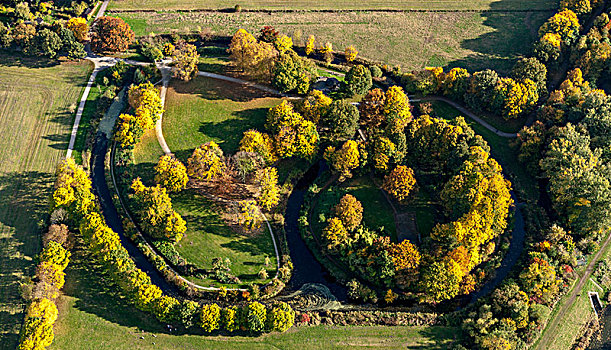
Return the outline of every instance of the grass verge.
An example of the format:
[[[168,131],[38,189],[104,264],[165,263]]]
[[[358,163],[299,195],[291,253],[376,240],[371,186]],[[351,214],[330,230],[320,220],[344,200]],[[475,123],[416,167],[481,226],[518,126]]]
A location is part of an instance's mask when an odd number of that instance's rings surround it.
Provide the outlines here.
[[[15,348],[23,317],[23,302],[20,296],[19,285],[23,278],[32,276],[35,256],[40,250],[40,223],[48,214],[48,199],[56,165],[65,155],[74,119],[73,106],[79,99],[91,70],[87,62],[63,63],[36,58],[27,58],[16,53],[2,54],[0,56],[0,132],[3,136],[0,140],[0,209],[0,279],[0,336],[2,348]]]

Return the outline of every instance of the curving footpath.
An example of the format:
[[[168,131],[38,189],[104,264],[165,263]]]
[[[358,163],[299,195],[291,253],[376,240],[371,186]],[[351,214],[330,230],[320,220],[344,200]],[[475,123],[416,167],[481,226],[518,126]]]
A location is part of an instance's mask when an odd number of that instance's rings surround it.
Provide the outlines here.
[[[469,304],[473,304],[479,299],[489,293],[504,280],[511,270],[517,263],[524,246],[525,234],[523,217],[520,208],[521,204],[517,202],[515,207],[516,223],[511,237],[510,246],[510,250],[505,254],[500,267],[495,270],[495,277],[487,282],[484,286],[477,291],[471,294]],[[411,100],[415,102],[435,100],[447,103],[474,120],[487,129],[504,138],[516,138],[517,134],[503,132],[495,128],[473,113],[452,100],[438,96],[430,96],[420,100]],[[216,79],[244,85],[266,92],[286,97],[287,95],[281,93],[269,87],[239,79],[214,73],[199,71],[198,76]],[[156,126],[156,134],[159,144],[166,154],[172,154],[163,135],[161,117]],[[163,86],[161,92],[162,104],[165,104],[165,99],[169,78],[170,71],[167,66],[162,72],[163,80]],[[263,213],[261,213],[270,230],[278,258],[278,254],[274,237],[268,222]]]
[[[165,102],[168,86],[171,79],[172,70],[169,64],[172,60],[162,60],[155,63],[162,75],[162,83],[160,95],[162,106],[165,106]],[[235,83],[246,84],[252,87],[274,94],[282,94],[276,90],[260,85],[233,78],[205,72],[198,72],[198,75],[234,82]],[[156,135],[159,144],[163,151],[167,155],[173,155],[164,137],[162,127],[163,113],[156,123],[155,127]],[[277,261],[276,273],[274,278],[278,277],[281,262],[277,244],[272,227],[264,213],[260,213],[270,233],[272,240]],[[116,183],[114,171],[114,166],[115,146],[114,143],[111,155],[111,175],[116,192],[119,197],[121,205],[130,220],[137,226],[123,202],[122,197],[118,190]],[[172,270],[182,281],[198,289],[209,291],[216,291],[221,289],[214,287],[207,287],[201,286],[187,280],[175,271]],[[207,194],[212,199],[232,203],[232,202]],[[126,60],[125,62],[129,64],[143,64],[140,62]],[[143,236],[145,243],[154,251],[156,251],[148,241]],[[232,289],[230,288],[226,290],[235,290],[244,291],[247,289]]]
[[[450,105],[459,111],[475,121],[490,131],[501,137],[506,138],[516,138],[518,133],[509,133],[501,131],[497,129],[472,112],[465,108],[459,104],[445,97],[439,96],[428,96],[421,99],[410,100],[414,102],[425,101],[439,101],[444,102]]]

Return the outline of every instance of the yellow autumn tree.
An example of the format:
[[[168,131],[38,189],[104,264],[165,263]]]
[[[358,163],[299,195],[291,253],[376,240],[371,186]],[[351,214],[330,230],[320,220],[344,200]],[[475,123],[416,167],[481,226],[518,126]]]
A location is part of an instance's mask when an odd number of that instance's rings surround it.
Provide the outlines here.
[[[560,0],[560,10],[572,10],[575,14],[580,15],[586,14],[591,12],[592,8],[590,0]]]
[[[257,171],[255,179],[260,188],[260,192],[258,196],[258,204],[264,209],[269,211],[279,203],[280,195],[279,197],[278,178],[277,169],[273,167],[268,167]]]
[[[164,111],[159,91],[149,82],[131,86],[128,92],[128,100],[131,106],[135,111],[135,115],[142,120],[140,123],[145,124],[147,129],[152,128],[154,123],[160,119]],[[151,123],[147,122],[150,118]]]
[[[229,51],[232,59],[238,67],[252,77],[259,80],[266,81],[270,80],[276,57],[278,53],[273,44],[258,41],[249,33],[243,29],[239,29],[233,37],[230,46]]]
[[[293,46],[293,39],[285,35],[279,35],[274,42],[275,47],[281,54],[286,52],[287,51],[292,50]]]
[[[549,18],[547,22],[542,25],[539,30],[539,35],[543,36],[547,33],[553,33],[558,34],[561,39],[566,42],[569,43],[576,39],[579,33],[580,25],[576,14],[570,10],[565,10],[555,14],[553,17]]]
[[[412,119],[412,115],[410,109],[409,100],[403,89],[398,86],[392,86],[386,91],[385,95],[383,111],[388,126],[392,132],[401,132]]]
[[[350,194],[346,194],[341,198],[339,203],[335,206],[334,210],[337,217],[341,220],[344,225],[346,229],[352,231],[357,228],[360,224],[362,220],[363,216],[363,208],[361,203],[354,196]]]
[[[320,54],[322,54],[326,63],[329,64],[332,62],[334,57],[333,52],[333,47],[331,42],[326,42],[325,44],[321,46],[319,50]]]
[[[348,237],[348,233],[346,229],[341,220],[341,219],[335,217],[330,219],[327,226],[323,231],[323,236],[325,240],[326,244],[326,248],[330,250],[334,250],[341,245],[346,241]]]
[[[174,77],[178,78],[184,81],[189,81],[197,75],[198,71],[198,65],[200,56],[195,45],[185,43],[181,45],[173,51],[172,57],[174,64]]]
[[[396,271],[405,270],[413,270],[417,269],[420,263],[421,256],[416,246],[408,240],[405,240],[400,243],[394,243],[389,247],[388,252],[392,258]]]
[[[385,137],[379,137],[374,140],[373,151],[373,158],[374,168],[380,171],[385,172],[389,169],[391,160],[394,156],[396,151],[396,145],[389,139]]]
[[[269,109],[267,117],[266,128],[274,134],[274,148],[276,153],[282,158],[287,158],[295,156],[308,159],[314,155],[317,149],[320,138],[316,126],[313,122],[304,119],[299,113],[295,112],[292,104],[285,100],[280,104]]]
[[[86,19],[82,17],[73,17],[66,23],[66,27],[72,31],[77,41],[81,42],[87,40],[88,37],[89,27]]]
[[[312,90],[303,100],[299,105],[299,110],[302,116],[306,119],[316,124],[320,121],[321,117],[328,111],[329,107],[333,101],[330,97],[326,96],[322,91],[318,90]]]
[[[238,203],[238,220],[241,227],[247,231],[251,231],[259,228],[262,222],[262,218],[258,207],[256,201],[252,200],[245,200]]]
[[[384,182],[382,188],[385,190],[398,201],[402,201],[407,198],[416,184],[416,180],[412,169],[405,166],[398,166],[390,172],[386,177],[385,175]]]
[[[48,324],[54,324],[57,319],[58,315],[58,311],[57,307],[54,302],[46,298],[42,298],[33,301],[29,306],[26,313],[26,317],[31,318],[40,318],[44,320]]]
[[[538,89],[536,83],[528,78],[523,82],[517,82],[509,78],[505,78],[501,80],[505,85],[504,89],[506,98],[503,104],[503,115],[505,119],[510,119],[517,118],[531,111],[535,106],[539,98]]]
[[[310,35],[307,40],[305,48],[305,52],[307,56],[308,56],[315,52],[315,44],[316,46],[315,40],[315,36],[311,35]]]
[[[358,143],[353,140],[349,140],[344,143],[340,149],[336,151],[334,147],[330,146],[325,150],[325,159],[330,163],[334,170],[340,173],[340,181],[342,181],[353,176],[351,171],[359,166],[359,150]]]
[[[158,163],[155,167],[155,182],[166,188],[170,192],[178,192],[185,188],[188,181],[187,171],[185,165],[174,157],[169,155],[165,155],[160,158]]]
[[[141,138],[148,126],[152,126],[152,121],[148,118],[138,118],[135,116],[128,114],[121,114],[118,119],[117,130],[114,136],[115,140],[120,143],[122,147],[132,147],[139,143]]]
[[[356,58],[358,54],[358,52],[357,50],[353,45],[346,47],[345,52],[345,57],[347,62],[353,62]]]
[[[188,159],[187,168],[188,176],[196,179],[206,181],[215,180],[221,177],[221,175],[225,172],[226,168],[224,160],[223,152],[218,145],[213,140],[207,143],[202,145],[194,150],[192,156]]]
[[[137,213],[143,228],[152,238],[169,240],[175,242],[180,241],[186,231],[186,223],[178,213],[173,210],[171,199],[167,193],[166,189],[158,185],[152,187],[148,187],[143,184],[139,177],[133,181],[131,188],[134,194],[134,198],[138,208]]]
[[[460,293],[460,284],[464,276],[459,264],[450,258],[446,258],[441,261],[434,262],[426,267],[423,272],[422,279],[422,285],[425,292],[425,298],[435,302],[451,299]]]
[[[268,134],[260,132],[252,129],[244,132],[242,140],[240,142],[240,151],[249,152],[255,153],[261,156],[268,165],[272,164],[278,160],[274,147],[273,140]]]

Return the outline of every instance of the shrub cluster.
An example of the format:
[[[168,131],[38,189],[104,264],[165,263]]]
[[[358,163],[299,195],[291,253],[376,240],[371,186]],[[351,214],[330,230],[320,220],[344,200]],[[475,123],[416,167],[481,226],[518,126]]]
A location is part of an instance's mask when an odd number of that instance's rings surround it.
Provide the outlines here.
[[[132,147],[139,143],[140,139],[146,130],[152,129],[157,121],[160,119],[163,113],[163,108],[159,92],[149,81],[138,85],[132,85],[129,90],[129,105],[134,109],[134,114],[121,114],[117,123],[117,130],[115,134],[115,140],[120,143],[122,147]]]
[[[76,27],[74,24],[81,21],[75,18],[67,22],[65,26],[59,21],[50,26],[43,24],[37,25],[19,21],[15,22],[10,25],[0,22],[0,48],[9,49],[18,49],[25,53],[40,56],[51,58],[56,58],[61,55],[73,60],[84,58],[86,54],[83,44],[80,43],[78,37],[82,37],[82,31],[88,28]]]

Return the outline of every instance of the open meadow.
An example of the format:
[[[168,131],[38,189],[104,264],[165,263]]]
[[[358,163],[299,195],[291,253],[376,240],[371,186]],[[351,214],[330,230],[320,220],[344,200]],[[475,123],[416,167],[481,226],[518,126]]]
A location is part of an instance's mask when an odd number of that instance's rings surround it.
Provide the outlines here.
[[[309,11],[285,12],[250,12],[234,13],[223,11],[211,11],[193,12],[169,11],[173,5],[168,3],[158,7],[163,11],[145,12],[121,12],[119,7],[111,14],[123,18],[134,30],[137,36],[147,35],[151,33],[192,32],[207,29],[218,35],[232,36],[240,27],[256,34],[263,26],[271,25],[281,32],[293,37],[296,45],[302,45],[309,35],[314,35],[319,45],[330,41],[336,51],[343,51],[346,46],[353,45],[359,50],[362,57],[392,65],[399,65],[405,69],[418,69],[426,66],[463,67],[473,71],[492,67],[501,72],[508,72],[519,57],[530,54],[532,43],[537,37],[537,29],[554,12],[542,10],[541,6],[551,10],[556,4],[548,1],[529,2],[515,1],[486,2],[491,11],[480,12],[481,6],[471,2],[447,2],[464,7],[459,11],[448,5],[443,12],[429,11],[403,12],[363,11],[317,12]],[[384,8],[379,4],[371,4],[371,8]],[[420,1],[421,10],[427,9],[424,2]],[[303,1],[303,8],[316,8],[315,4],[308,7]],[[191,2],[182,8],[189,9]],[[440,6],[436,1],[434,6]]]
[[[19,285],[23,278],[31,276],[35,262],[35,256],[40,252],[40,226],[48,212],[48,198],[53,180],[53,172],[60,159],[65,156],[73,120],[73,112],[91,68],[88,62],[58,64],[44,60],[24,58],[18,55],[0,54],[0,132],[3,136],[0,140],[0,237],[0,331],[0,349],[15,349],[23,317],[24,302],[21,298]]]
[[[389,0],[371,0],[367,1],[341,0],[332,1],[320,0],[246,0],[242,1],[228,0],[114,0],[110,3],[109,10],[160,10],[226,9],[233,8],[237,3],[245,10],[273,9],[278,10],[426,10],[488,10],[492,9],[503,10],[546,10],[555,9],[556,4],[555,0],[541,0],[537,1],[525,0]]]

